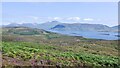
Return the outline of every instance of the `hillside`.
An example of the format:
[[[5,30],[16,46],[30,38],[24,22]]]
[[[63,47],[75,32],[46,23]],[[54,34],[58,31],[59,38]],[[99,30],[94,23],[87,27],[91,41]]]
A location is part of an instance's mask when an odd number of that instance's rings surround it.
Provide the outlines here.
[[[60,67],[69,66],[75,66],[79,67],[88,66],[88,67],[93,66],[91,67],[100,66],[110,66],[117,67],[119,66],[118,61],[118,49],[117,45],[118,45],[117,41],[111,41],[99,40],[83,38],[84,37],[72,36],[63,35],[55,33],[54,33],[39,29],[35,29],[26,27],[10,27],[8,28],[3,28],[2,31],[3,35],[2,36],[2,44],[4,45],[0,45],[0,47],[4,47],[2,48],[3,58],[3,66],[7,67],[11,66],[12,67],[17,65],[18,66],[51,66],[55,67],[56,66]]]
[[[2,28],[3,30],[2,34],[4,35],[8,34],[7,35],[9,34],[14,35],[14,34],[21,35],[41,35],[45,34],[50,33],[50,32],[40,29],[35,29],[37,28],[32,29],[34,28],[22,27],[8,27],[6,28]]]

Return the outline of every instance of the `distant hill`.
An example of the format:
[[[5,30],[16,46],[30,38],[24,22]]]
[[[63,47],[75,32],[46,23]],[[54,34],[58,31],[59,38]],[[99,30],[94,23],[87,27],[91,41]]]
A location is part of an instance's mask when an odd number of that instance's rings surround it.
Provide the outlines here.
[[[35,28],[40,24],[34,23],[24,23],[20,24],[14,23],[10,23],[12,24],[4,25],[2,26],[5,27],[28,27]]]
[[[45,29],[49,29],[61,23],[57,21],[52,21],[50,22],[46,22],[42,24],[41,25],[40,23],[38,28]]]
[[[106,25],[98,24],[88,24],[84,23],[86,24],[76,23],[71,24],[65,23],[64,23],[56,21],[52,21],[50,22],[46,22],[41,24],[35,23],[26,23],[20,24],[12,23],[8,25],[4,25],[3,27],[14,27],[18,26],[27,27],[35,28],[47,30],[53,30],[62,31],[60,30],[67,31],[93,31],[108,32],[114,32],[118,31],[118,26],[120,29],[120,25],[116,26],[110,27]]]
[[[120,30],[120,25],[116,26],[111,27],[113,28],[119,28]]]
[[[108,26],[100,24],[79,24],[81,23],[70,24],[62,23],[64,24],[59,24],[52,28],[50,29],[54,30],[58,30],[57,31],[59,30],[70,31],[111,31],[111,29],[113,29]]]
[[[60,22],[56,21],[52,21],[50,22],[46,22],[41,24],[35,23],[25,23],[21,24],[13,23],[7,25],[3,25],[3,27],[17,27],[19,26],[22,27],[20,26],[25,27],[38,28],[41,29],[46,29],[46,30],[51,28],[57,25],[58,24],[60,24]]]
[[[111,27],[113,31],[119,31],[120,33],[120,25],[116,26]]]
[[[48,40],[52,39],[56,39],[59,38],[64,39],[64,37],[68,38],[69,39],[70,38],[71,40],[72,37],[76,39],[78,38],[82,39],[86,39],[81,36],[78,37],[74,36],[75,37],[71,36],[65,35],[57,33],[51,32],[41,29],[34,28],[24,27],[20,26],[22,27],[4,27],[0,28],[2,31],[1,30],[2,36],[2,40],[5,41],[35,41],[33,42],[39,41],[40,43],[40,40],[43,44],[46,40],[50,39]]]
[[[6,28],[2,28],[2,34],[4,35],[8,35],[8,34],[12,35],[16,34],[17,35],[39,35],[47,34],[51,33],[42,29],[34,29],[36,28],[32,29],[34,28],[22,27],[8,27]]]
[[[16,27],[21,25],[19,24],[15,23],[11,23],[7,25],[2,25],[2,27]]]
[[[50,29],[62,28],[66,28],[65,27],[64,25],[57,25],[54,27]]]

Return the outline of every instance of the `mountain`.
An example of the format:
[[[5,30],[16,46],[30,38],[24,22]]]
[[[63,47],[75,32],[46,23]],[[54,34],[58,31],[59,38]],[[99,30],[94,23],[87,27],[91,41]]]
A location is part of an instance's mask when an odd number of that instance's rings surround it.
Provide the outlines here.
[[[54,27],[50,29],[61,28],[65,28],[65,26],[63,25],[57,25]]]
[[[113,31],[119,31],[120,33],[120,25],[115,26],[111,27]]]
[[[39,28],[42,29],[49,29],[61,23],[62,22],[54,21],[50,21],[52,22],[48,22],[41,24],[39,24]]]
[[[120,29],[120,25],[118,25],[116,26],[111,27],[114,29]]]
[[[108,26],[100,24],[83,24],[77,23],[71,24],[61,23],[63,24],[59,24],[52,28],[51,29],[51,30],[55,30],[60,31],[58,30],[69,31],[111,31],[111,28]]]
[[[58,24],[60,24],[60,22],[56,21],[52,21],[50,22],[46,22],[41,24],[35,23],[23,23],[21,24],[13,23],[6,25],[2,26],[5,27],[19,27],[17,26],[27,27],[36,28],[43,29],[47,30],[57,25]]]
[[[16,23],[15,23],[11,23],[7,25],[1,25],[4,27],[16,27],[21,25]]]
[[[40,24],[34,23],[24,23],[19,26],[21,26],[34,28],[38,28],[36,27]]]
[[[66,23],[62,23],[57,21],[52,21],[50,22],[46,22],[41,24],[35,23],[25,23],[21,24],[13,23],[10,24],[5,26],[5,25],[2,27],[16,27],[20,26],[25,27],[37,28],[40,29],[49,30],[64,31],[95,31],[106,32],[110,32],[110,31],[114,32],[118,31],[118,26],[120,29],[120,25],[116,26],[110,27],[106,25],[98,24],[88,24],[84,23],[86,24],[76,23],[70,24]]]

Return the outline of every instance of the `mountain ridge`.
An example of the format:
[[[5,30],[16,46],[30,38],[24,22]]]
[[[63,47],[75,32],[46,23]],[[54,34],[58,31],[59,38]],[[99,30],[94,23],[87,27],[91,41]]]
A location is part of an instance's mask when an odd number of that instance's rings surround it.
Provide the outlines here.
[[[120,27],[120,25],[114,26],[111,27],[106,25],[100,24],[96,24],[82,23],[71,23],[73,24],[68,23],[64,23],[57,21],[49,21],[41,24],[35,23],[21,23],[23,24],[12,23],[7,25],[3,25],[3,27],[9,27],[22,26],[26,27],[37,28],[47,30],[59,30],[57,31],[62,30],[70,30],[85,31],[119,31],[118,27],[119,29]],[[59,25],[59,29],[58,27]],[[60,27],[61,25],[61,29]]]

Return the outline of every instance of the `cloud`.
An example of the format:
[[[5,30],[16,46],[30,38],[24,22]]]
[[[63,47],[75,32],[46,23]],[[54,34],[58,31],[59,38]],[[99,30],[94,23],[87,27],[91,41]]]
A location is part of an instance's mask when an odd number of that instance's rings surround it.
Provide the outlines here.
[[[94,21],[94,19],[90,18],[85,18],[82,20],[87,21]]]
[[[57,20],[61,20],[63,19],[59,17],[55,17],[52,19]]]
[[[29,22],[26,21],[22,21],[18,22],[18,24],[27,23]]]
[[[80,19],[80,17],[71,17],[67,18],[67,20],[79,21]]]
[[[27,17],[31,18],[35,21],[39,21],[37,20],[44,21],[45,20],[50,21],[54,20],[63,21],[73,21],[77,22],[75,21],[80,21],[81,18],[79,17],[43,17],[31,16],[27,16]]]
[[[54,20],[62,22],[83,22],[81,21],[87,22],[94,21],[94,19],[92,18],[81,18],[76,16],[72,17],[41,17],[33,16],[29,16],[27,17],[32,18],[30,19],[34,22],[39,22],[37,21],[41,22],[52,21]],[[97,19],[96,18],[96,20],[97,20]]]
[[[12,22],[0,22],[0,25],[7,25],[11,23]]]
[[[35,20],[38,20],[40,18],[36,16],[27,16]]]
[[[38,20],[40,18],[38,17],[33,17],[34,20]]]

